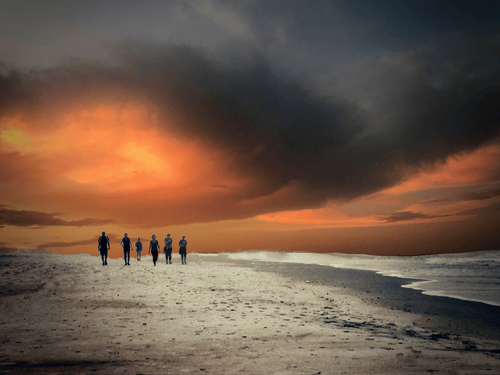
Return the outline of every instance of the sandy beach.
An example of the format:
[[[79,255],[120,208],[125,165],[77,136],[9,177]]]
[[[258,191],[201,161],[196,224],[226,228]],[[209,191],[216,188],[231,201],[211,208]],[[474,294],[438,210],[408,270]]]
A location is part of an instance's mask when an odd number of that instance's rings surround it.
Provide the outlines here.
[[[175,254],[172,265],[166,265],[162,256],[156,268],[148,255],[139,262],[133,257],[130,266],[123,266],[123,259],[108,259],[108,266],[102,266],[100,258],[87,255],[21,254],[3,254],[0,258],[1,285],[0,296],[0,372],[8,374],[38,373],[65,374],[298,374],[500,374],[500,337],[498,333],[498,308],[444,298],[423,296],[417,291],[401,290],[397,280],[365,271],[348,271],[309,266],[256,264],[226,260],[223,256],[188,255],[188,265],[181,265],[179,254]]]

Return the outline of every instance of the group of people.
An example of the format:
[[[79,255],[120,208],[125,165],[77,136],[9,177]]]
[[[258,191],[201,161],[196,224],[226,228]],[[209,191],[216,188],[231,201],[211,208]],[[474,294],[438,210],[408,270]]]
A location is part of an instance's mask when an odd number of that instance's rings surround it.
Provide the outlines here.
[[[110,251],[110,243],[107,235],[103,231],[98,240],[98,246],[103,265],[107,265],[107,261],[108,251]],[[120,244],[123,248],[125,265],[130,265],[130,252],[134,250],[134,245],[126,232]],[[156,235],[152,235],[152,240],[150,241],[149,252],[153,258],[153,262],[155,266],[158,260],[159,253],[161,252],[159,244]],[[168,233],[167,236],[164,240],[164,246],[163,251],[166,257],[166,264],[171,264],[172,244],[173,240]],[[179,253],[181,256],[182,264],[187,264],[186,258],[187,256],[187,242],[184,235],[182,238],[179,242]],[[144,247],[139,236],[135,243],[135,247],[137,255],[137,260],[140,262],[143,248]]]

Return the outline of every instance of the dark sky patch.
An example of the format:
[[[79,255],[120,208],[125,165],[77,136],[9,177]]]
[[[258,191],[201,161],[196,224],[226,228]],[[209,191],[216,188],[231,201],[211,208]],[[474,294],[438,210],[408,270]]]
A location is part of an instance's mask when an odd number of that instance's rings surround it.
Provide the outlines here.
[[[393,213],[388,215],[380,216],[379,220],[384,221],[387,223],[393,223],[405,221],[409,221],[419,219],[419,220],[424,219],[431,219],[436,218],[454,216],[452,215],[434,215],[417,212],[409,211],[404,211],[400,212]]]

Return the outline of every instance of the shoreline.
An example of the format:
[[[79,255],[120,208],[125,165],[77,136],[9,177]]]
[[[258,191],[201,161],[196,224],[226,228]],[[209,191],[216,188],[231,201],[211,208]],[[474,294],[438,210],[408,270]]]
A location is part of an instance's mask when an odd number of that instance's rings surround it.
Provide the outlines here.
[[[384,276],[401,278],[410,281],[405,287],[421,291],[427,295],[452,298],[482,303],[489,305],[500,307],[500,295],[498,291],[498,284],[495,280],[500,270],[500,250],[494,250],[463,253],[435,254],[428,256],[377,256],[362,254],[323,253],[295,253],[255,250],[227,254],[231,260],[259,261],[329,266],[338,269],[347,269],[372,271]]]
[[[392,310],[416,314],[433,318],[433,325],[428,327],[437,330],[450,330],[450,324],[455,323],[457,333],[491,339],[500,338],[500,307],[480,302],[464,300],[456,298],[423,294],[421,290],[403,287],[406,285],[418,280],[393,276],[384,276],[375,271],[341,268],[319,265],[239,260],[226,260],[230,262],[242,262],[241,266],[252,267],[259,271],[272,272],[291,278],[298,278],[305,282],[349,289],[353,296],[361,298],[364,302],[385,307]],[[463,324],[465,319],[468,324]]]
[[[160,261],[155,268],[147,255],[141,262],[131,259],[131,266],[123,266],[122,259],[110,259],[104,268],[97,257],[59,256],[0,257],[1,284],[0,305],[0,373],[52,373],[139,374],[331,374],[346,373],[423,374],[431,372],[479,374],[500,372],[500,339],[466,334],[470,322],[466,319],[457,319],[466,330],[441,329],[440,319],[450,319],[439,315],[425,315],[389,307],[382,297],[390,299],[391,289],[378,290],[374,282],[379,278],[394,279],[375,274],[375,279],[366,271],[336,275],[334,286],[324,281],[333,279],[322,266],[311,266],[301,269],[288,263],[280,268],[258,262],[229,261],[188,254],[188,265],[181,265],[177,256],[169,266]],[[367,284],[374,286],[368,293],[359,287]],[[406,291],[391,280],[392,287]],[[430,299],[428,308],[432,308],[436,300]]]

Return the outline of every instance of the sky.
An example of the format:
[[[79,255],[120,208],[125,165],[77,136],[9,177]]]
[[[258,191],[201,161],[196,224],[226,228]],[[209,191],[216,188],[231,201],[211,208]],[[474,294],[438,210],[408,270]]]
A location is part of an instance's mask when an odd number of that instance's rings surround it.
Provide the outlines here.
[[[67,254],[86,253],[97,255],[97,239],[104,230],[111,241],[111,257],[121,257],[120,241],[126,231],[134,241],[140,236],[147,247],[153,233],[161,240],[170,232],[175,243],[186,235],[188,252],[207,253],[259,250],[395,255],[413,255],[500,249],[500,186],[500,4],[496,1],[296,1],[220,0],[178,1],[64,1],[4,0],[0,16],[0,251],[27,249]]]

